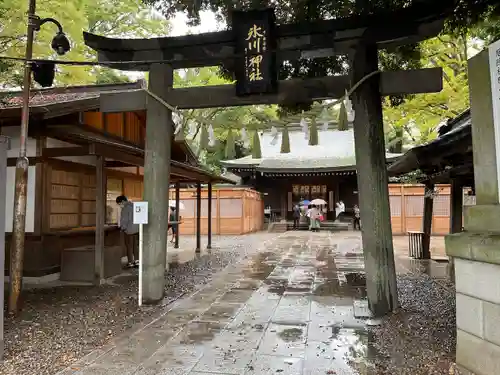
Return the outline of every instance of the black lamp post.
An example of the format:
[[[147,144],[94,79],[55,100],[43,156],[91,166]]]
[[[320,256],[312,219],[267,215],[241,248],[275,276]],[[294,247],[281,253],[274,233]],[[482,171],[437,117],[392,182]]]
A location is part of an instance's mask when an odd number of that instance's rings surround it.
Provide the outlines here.
[[[25,227],[27,196],[27,187],[29,160],[26,155],[29,119],[29,106],[31,79],[31,71],[33,70],[35,80],[45,87],[51,86],[53,81],[55,65],[51,63],[31,64],[33,48],[34,32],[39,30],[42,25],[48,22],[54,23],[58,27],[58,31],[52,41],[51,46],[58,55],[63,55],[70,50],[70,44],[59,22],[51,18],[40,19],[35,13],[36,7],[36,0],[30,0],[28,12],[27,41],[25,56],[26,61],[24,69],[23,100],[20,136],[19,155],[16,164],[14,206],[12,238],[10,248],[10,264],[9,313],[17,313],[19,298],[22,286],[25,234]]]

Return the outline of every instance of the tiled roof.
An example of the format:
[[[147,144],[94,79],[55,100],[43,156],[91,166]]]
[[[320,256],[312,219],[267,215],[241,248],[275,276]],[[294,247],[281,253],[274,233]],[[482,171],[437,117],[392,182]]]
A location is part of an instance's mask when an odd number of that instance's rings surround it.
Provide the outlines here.
[[[31,91],[30,106],[33,107],[50,105],[62,103],[66,103],[85,99],[98,98],[101,92],[105,92],[140,88],[141,82],[138,82],[118,84],[96,85],[74,86],[34,90]],[[22,107],[22,91],[2,91],[0,94],[0,109]]]
[[[352,129],[345,131],[332,130],[324,131],[319,131],[319,144],[316,146],[310,146],[302,131],[293,131],[289,133],[290,143],[290,153],[284,154],[280,153],[281,145],[281,134],[275,145],[271,144],[272,134],[264,132],[260,137],[262,155],[262,159],[253,159],[250,155],[239,159],[223,161],[223,164],[230,168],[255,166],[258,170],[285,169],[336,169],[341,168],[354,167],[356,163],[355,157],[354,134]],[[386,156],[388,159],[397,157],[400,155],[387,153]]]

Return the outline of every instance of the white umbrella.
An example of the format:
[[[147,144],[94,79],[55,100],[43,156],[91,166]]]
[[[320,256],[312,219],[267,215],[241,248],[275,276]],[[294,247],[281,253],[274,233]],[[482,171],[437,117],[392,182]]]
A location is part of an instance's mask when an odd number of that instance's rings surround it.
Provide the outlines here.
[[[315,199],[311,201],[311,204],[314,205],[325,205],[328,203],[325,200],[321,199]]]
[[[170,200],[169,203],[169,207],[176,207],[176,201],[174,200]],[[181,202],[179,202],[179,208],[180,210],[184,210],[185,208],[183,203]]]

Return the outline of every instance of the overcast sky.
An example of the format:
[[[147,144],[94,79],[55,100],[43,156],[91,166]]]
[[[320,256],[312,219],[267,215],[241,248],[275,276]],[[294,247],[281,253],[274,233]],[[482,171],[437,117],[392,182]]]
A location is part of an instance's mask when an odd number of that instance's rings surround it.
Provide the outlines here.
[[[187,16],[183,13],[178,13],[175,18],[171,20],[172,25],[173,29],[171,35],[172,36],[178,36],[185,35],[189,33],[197,34],[207,32],[215,31],[223,29],[225,25],[217,25],[215,18],[215,16],[212,12],[204,11],[200,13],[201,22],[200,26],[190,28],[186,26]]]

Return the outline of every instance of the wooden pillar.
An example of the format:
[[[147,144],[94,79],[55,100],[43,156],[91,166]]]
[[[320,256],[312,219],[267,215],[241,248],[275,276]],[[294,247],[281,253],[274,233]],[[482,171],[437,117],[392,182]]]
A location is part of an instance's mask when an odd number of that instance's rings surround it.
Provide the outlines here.
[[[199,181],[197,184],[197,191],[196,212],[196,253],[200,253],[201,249],[201,184]]]
[[[432,193],[434,190],[434,184],[426,184],[425,188],[426,192],[424,196],[424,201],[423,224],[423,241],[422,246],[424,259],[431,259],[430,248],[430,241],[432,233],[432,228],[433,206],[433,197]]]
[[[397,287],[393,247],[389,202],[382,109],[379,85],[380,75],[374,75],[359,86],[354,93],[352,97],[355,113],[354,130],[360,213],[362,222],[362,240],[365,263],[368,301],[370,309],[375,317],[383,316],[398,307]],[[368,74],[378,69],[377,47],[372,45],[359,44],[352,56],[351,75],[351,87]]]
[[[207,227],[208,225],[208,230],[207,249],[211,249],[212,247],[212,184],[213,183],[209,182],[208,187],[208,222]]]
[[[177,229],[175,235],[175,241],[174,248],[178,249],[179,247],[179,241],[180,221],[180,207],[179,209],[180,203],[180,183],[176,181],[175,188],[175,197],[176,213],[176,217],[175,219],[177,223]]]
[[[144,229],[143,270],[143,303],[152,303],[160,301],[164,296],[166,261],[167,233],[169,210],[169,197],[171,146],[174,123],[172,119],[172,112],[150,96],[147,103],[146,138],[144,169],[144,199],[149,202],[149,212],[148,223]],[[166,64],[152,64],[149,73],[149,90],[162,98],[166,98],[169,90],[171,90],[173,82],[173,72],[172,67]]]
[[[460,180],[454,179],[451,184],[450,203],[450,233],[458,233],[462,231],[463,221],[463,184]]]
[[[98,155],[96,158],[96,211],[95,248],[94,279],[94,283],[97,285],[101,285],[105,278],[104,271],[104,243],[106,211],[106,187],[105,164],[105,157]]]
[[[281,201],[281,220],[286,222],[287,218],[287,193],[286,189],[282,188]]]

